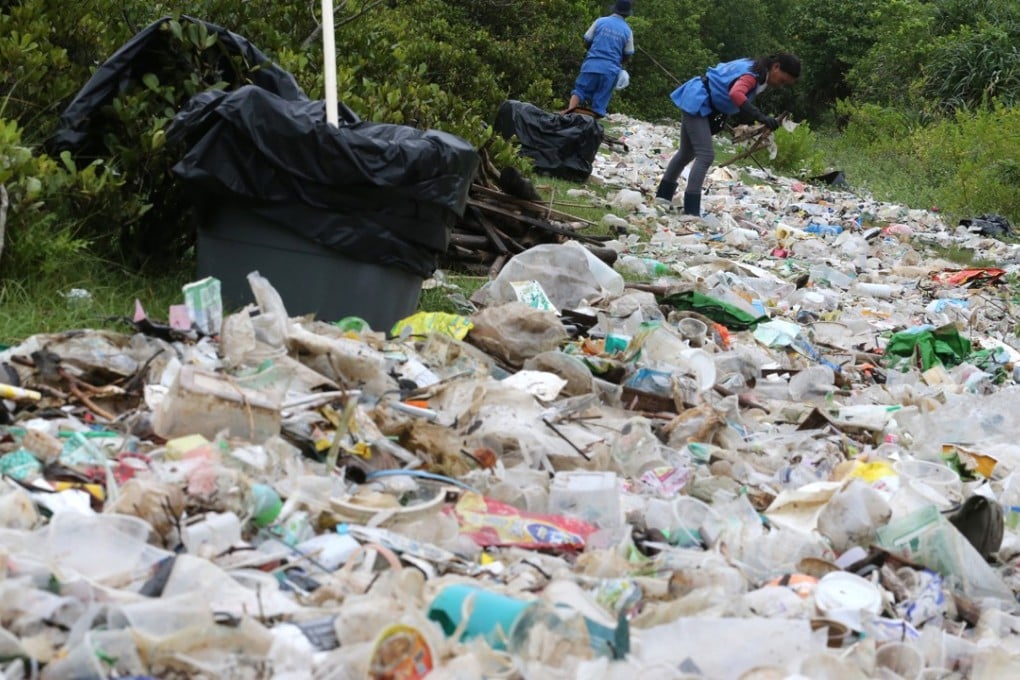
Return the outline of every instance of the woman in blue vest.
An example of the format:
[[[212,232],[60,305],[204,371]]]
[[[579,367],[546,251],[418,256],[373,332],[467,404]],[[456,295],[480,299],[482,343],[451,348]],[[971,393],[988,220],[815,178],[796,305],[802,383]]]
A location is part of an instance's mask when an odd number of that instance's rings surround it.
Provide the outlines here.
[[[671,99],[682,111],[680,147],[671,159],[656,192],[656,201],[671,204],[676,191],[681,172],[688,163],[694,160],[683,196],[683,214],[700,215],[701,192],[705,177],[714,159],[711,118],[721,115],[731,115],[741,112],[764,124],[772,131],[780,126],[776,119],[761,112],[752,102],[767,87],[782,87],[794,83],[800,75],[801,65],[797,57],[788,53],[779,53],[755,59],[745,58],[719,64],[709,69],[705,75],[692,78],[671,93]]]
[[[632,0],[616,0],[612,14],[595,20],[583,36],[587,53],[572,91],[567,108],[559,113],[564,114],[574,110],[583,102],[590,102],[590,108],[599,118],[605,115],[623,65],[635,51],[632,31],[625,19],[632,14]]]

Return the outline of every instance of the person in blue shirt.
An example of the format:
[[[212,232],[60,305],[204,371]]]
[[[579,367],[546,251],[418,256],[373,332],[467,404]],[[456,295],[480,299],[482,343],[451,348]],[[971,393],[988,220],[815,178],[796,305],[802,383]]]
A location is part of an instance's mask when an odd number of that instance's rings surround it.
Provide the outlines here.
[[[776,119],[761,112],[752,102],[767,87],[782,87],[793,84],[800,77],[801,65],[797,57],[786,52],[752,59],[744,58],[722,63],[708,69],[706,75],[693,77],[671,93],[671,99],[682,112],[679,150],[671,159],[656,192],[656,201],[671,205],[682,170],[693,160],[683,197],[683,214],[700,215],[701,192],[704,179],[714,159],[712,136],[717,130],[713,128],[712,119],[721,120],[722,116],[744,113],[774,131],[779,125]]]
[[[625,19],[632,14],[632,0],[616,0],[610,15],[596,19],[583,36],[587,52],[571,94],[567,108],[559,113],[564,114],[573,111],[583,103],[589,103],[591,111],[599,117],[604,116],[624,63],[635,53],[632,31]]]

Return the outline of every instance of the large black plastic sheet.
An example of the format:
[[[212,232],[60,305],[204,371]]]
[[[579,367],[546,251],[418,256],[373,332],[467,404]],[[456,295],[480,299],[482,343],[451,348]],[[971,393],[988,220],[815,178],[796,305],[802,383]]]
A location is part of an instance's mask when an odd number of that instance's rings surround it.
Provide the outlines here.
[[[92,153],[93,149],[102,139],[102,131],[92,129],[93,116],[129,86],[167,60],[166,41],[160,30],[172,18],[164,17],[151,24],[134,36],[102,64],[72,100],[61,116],[59,129],[48,142],[48,147],[54,154],[68,149],[75,155]],[[190,16],[182,16],[180,21],[204,25],[210,34],[217,34],[220,44],[228,55],[241,56],[249,68],[251,82],[286,99],[297,100],[307,98],[292,75],[278,66],[243,37],[217,25]],[[224,63],[224,73],[228,74],[233,70],[228,63]]]
[[[476,150],[463,139],[438,130],[421,131],[407,126],[364,122],[347,108],[338,127],[326,123],[324,103],[305,99],[291,101],[253,85],[230,92],[210,91],[194,97],[175,119],[168,134],[168,143],[191,146],[172,171],[179,179],[199,189],[198,203],[226,198],[242,200],[251,212],[359,261],[398,267],[426,277],[435,270],[438,256],[446,252],[450,230],[464,211],[468,194],[479,160]]]
[[[1007,218],[1003,216],[994,214],[983,214],[973,218],[965,218],[960,220],[959,224],[968,227],[968,231],[978,233],[984,236],[989,236],[998,238],[1013,235],[1013,230]]]
[[[584,181],[590,176],[594,159],[603,140],[604,131],[600,123],[593,117],[581,114],[562,115],[550,113],[530,103],[507,99],[500,105],[494,127],[501,136],[508,139],[516,135],[521,145],[521,155],[532,159],[537,172],[575,181]]]

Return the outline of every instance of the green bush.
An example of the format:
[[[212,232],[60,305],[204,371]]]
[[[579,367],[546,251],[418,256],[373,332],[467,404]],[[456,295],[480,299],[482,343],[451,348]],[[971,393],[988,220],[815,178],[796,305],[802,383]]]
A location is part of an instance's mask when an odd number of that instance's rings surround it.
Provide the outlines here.
[[[869,15],[871,30],[866,51],[853,61],[846,80],[854,90],[841,96],[853,96],[857,101],[941,113],[951,113],[959,108],[988,105],[995,100],[1012,103],[1020,102],[1020,56],[1015,47],[1020,37],[1020,6],[1013,0],[886,0],[873,8]]]
[[[774,132],[777,151],[776,157],[770,161],[769,165],[779,172],[801,177],[815,176],[824,172],[826,166],[823,157],[809,123],[805,121],[801,123],[791,132],[781,127]]]
[[[936,186],[936,202],[945,212],[957,218],[986,213],[1000,213],[1016,224],[1020,223],[1020,109],[999,103],[992,108],[958,112],[955,116],[917,131],[911,138],[912,145],[928,179]]]
[[[854,2],[832,2],[828,0],[800,0],[790,28],[793,34],[788,50],[796,53],[803,62],[803,74],[795,89],[799,104],[799,113],[810,118],[817,116],[839,99],[850,96],[852,91],[847,79],[848,73],[874,41],[873,10],[888,0],[858,0]]]
[[[842,98],[852,97],[856,103],[873,103],[884,106],[896,106],[908,109],[917,109],[923,106],[923,89],[920,85],[920,78],[930,50],[935,21],[932,5],[924,0],[887,0],[872,7],[868,15],[872,33],[866,45],[867,50],[851,63],[845,79],[852,91],[842,94]]]
[[[996,101],[1011,105],[1020,104],[1020,51],[1016,47],[1020,40],[1020,9],[1012,21],[993,24],[982,18],[973,26],[965,26],[950,35],[935,41],[921,84],[926,95],[932,99],[933,109],[952,112],[959,109],[979,106]]]
[[[914,127],[910,117],[904,110],[866,103],[856,104],[848,100],[842,100],[836,103],[836,112],[845,122],[842,130],[841,141],[849,147],[857,146],[870,149],[879,148],[886,144],[896,146]]]
[[[115,26],[106,27],[105,17],[99,13],[68,11],[66,3],[55,0],[24,0],[5,4],[0,10],[0,92],[6,93],[2,115],[20,123],[29,142],[40,142],[56,129],[58,116],[69,99],[89,76],[88,65],[102,59],[112,45],[105,44],[105,36],[116,34]]]
[[[2,258],[3,271],[9,279],[30,280],[77,269],[91,259],[88,250],[90,243],[82,228],[82,210],[89,202],[89,198],[115,188],[122,180],[105,171],[101,163],[93,163],[79,170],[65,157],[62,162],[39,153],[22,141],[23,132],[16,121],[0,119],[0,184],[5,188],[8,199]]]
[[[1020,162],[1020,109],[1000,104],[972,111],[960,111],[952,117],[925,121],[901,111],[870,104],[856,106],[842,101],[838,111],[848,121],[842,133],[830,146],[830,161],[839,164],[852,184],[872,192],[878,198],[920,207],[939,207],[951,220],[983,213],[1000,213],[1016,223],[1020,220]]]

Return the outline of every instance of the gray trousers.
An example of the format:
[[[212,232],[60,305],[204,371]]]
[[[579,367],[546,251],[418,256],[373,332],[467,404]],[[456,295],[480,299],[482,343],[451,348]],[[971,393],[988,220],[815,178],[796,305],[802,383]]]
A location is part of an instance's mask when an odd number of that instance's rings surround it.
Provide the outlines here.
[[[679,149],[671,159],[667,166],[662,182],[667,184],[677,182],[685,166],[693,160],[695,161],[689,174],[685,193],[700,193],[706,176],[715,156],[710,127],[708,118],[697,116],[682,111],[680,143]]]

